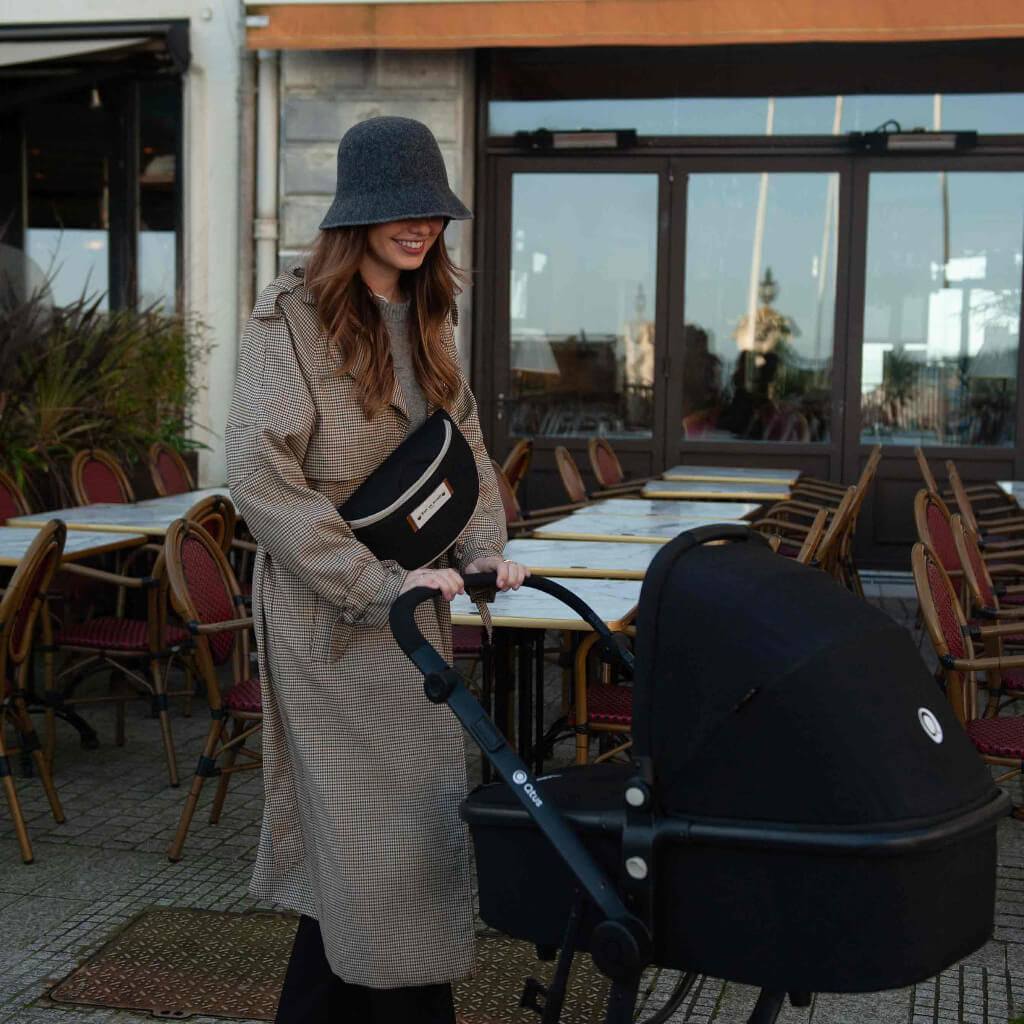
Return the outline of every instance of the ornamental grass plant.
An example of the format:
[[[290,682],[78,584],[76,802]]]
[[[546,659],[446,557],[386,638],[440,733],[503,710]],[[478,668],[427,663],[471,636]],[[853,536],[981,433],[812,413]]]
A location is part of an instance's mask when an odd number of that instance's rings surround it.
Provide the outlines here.
[[[71,499],[65,471],[74,453],[84,447],[107,448],[129,466],[139,460],[153,441],[164,441],[182,452],[201,447],[201,427],[192,416],[197,396],[196,369],[211,350],[201,321],[156,309],[103,311],[99,297],[84,295],[68,305],[54,306],[49,287],[38,287],[27,294],[18,294],[9,281],[0,280],[0,462],[43,507],[55,499],[63,504]]]

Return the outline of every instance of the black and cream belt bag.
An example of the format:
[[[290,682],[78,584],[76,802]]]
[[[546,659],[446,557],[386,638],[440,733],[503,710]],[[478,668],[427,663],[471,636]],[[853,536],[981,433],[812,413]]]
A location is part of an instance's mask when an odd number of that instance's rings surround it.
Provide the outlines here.
[[[479,479],[472,452],[466,440],[444,409],[436,411],[395,449],[338,509],[356,537],[380,560],[391,559],[410,570],[428,565],[452,545],[470,520],[478,500]]]

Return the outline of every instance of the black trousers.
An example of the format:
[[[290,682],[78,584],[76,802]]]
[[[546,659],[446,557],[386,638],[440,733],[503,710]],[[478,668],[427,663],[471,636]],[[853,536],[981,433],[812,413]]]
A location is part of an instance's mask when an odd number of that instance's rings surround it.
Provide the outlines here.
[[[456,1024],[451,985],[444,984],[387,989],[377,989],[346,983],[333,974],[326,957],[318,921],[303,915],[300,920],[275,1019],[276,1024]]]

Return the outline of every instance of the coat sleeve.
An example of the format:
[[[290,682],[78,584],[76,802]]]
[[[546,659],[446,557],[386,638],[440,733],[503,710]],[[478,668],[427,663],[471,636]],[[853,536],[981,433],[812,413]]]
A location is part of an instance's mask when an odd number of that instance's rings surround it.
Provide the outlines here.
[[[315,424],[315,407],[283,315],[272,319],[251,318],[242,339],[237,377],[226,433],[228,481],[231,495],[251,532],[273,561],[281,564],[339,610],[342,622],[380,628],[386,624],[388,613],[405,580],[406,572],[394,562],[381,562],[356,539],[327,496],[310,487],[301,467]]]
[[[484,444],[476,402],[465,376],[460,373],[460,388],[453,415],[474,454],[480,485],[479,498],[473,515],[454,547],[453,556],[456,567],[461,571],[474,560],[485,555],[501,555],[507,540],[506,519],[489,454]]]

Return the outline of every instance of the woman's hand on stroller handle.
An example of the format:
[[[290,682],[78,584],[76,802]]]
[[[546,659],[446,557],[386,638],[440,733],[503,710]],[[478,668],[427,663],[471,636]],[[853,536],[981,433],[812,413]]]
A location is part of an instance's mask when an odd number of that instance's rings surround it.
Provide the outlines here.
[[[447,568],[423,568],[409,571],[398,596],[400,596],[414,589],[427,589],[431,591],[440,591],[443,598],[450,602],[458,594],[465,592],[463,579],[455,570]]]
[[[496,555],[485,555],[471,561],[465,568],[464,577],[479,573],[495,572],[495,584],[498,590],[517,590],[531,574],[531,570],[526,566],[513,560],[505,559]]]

